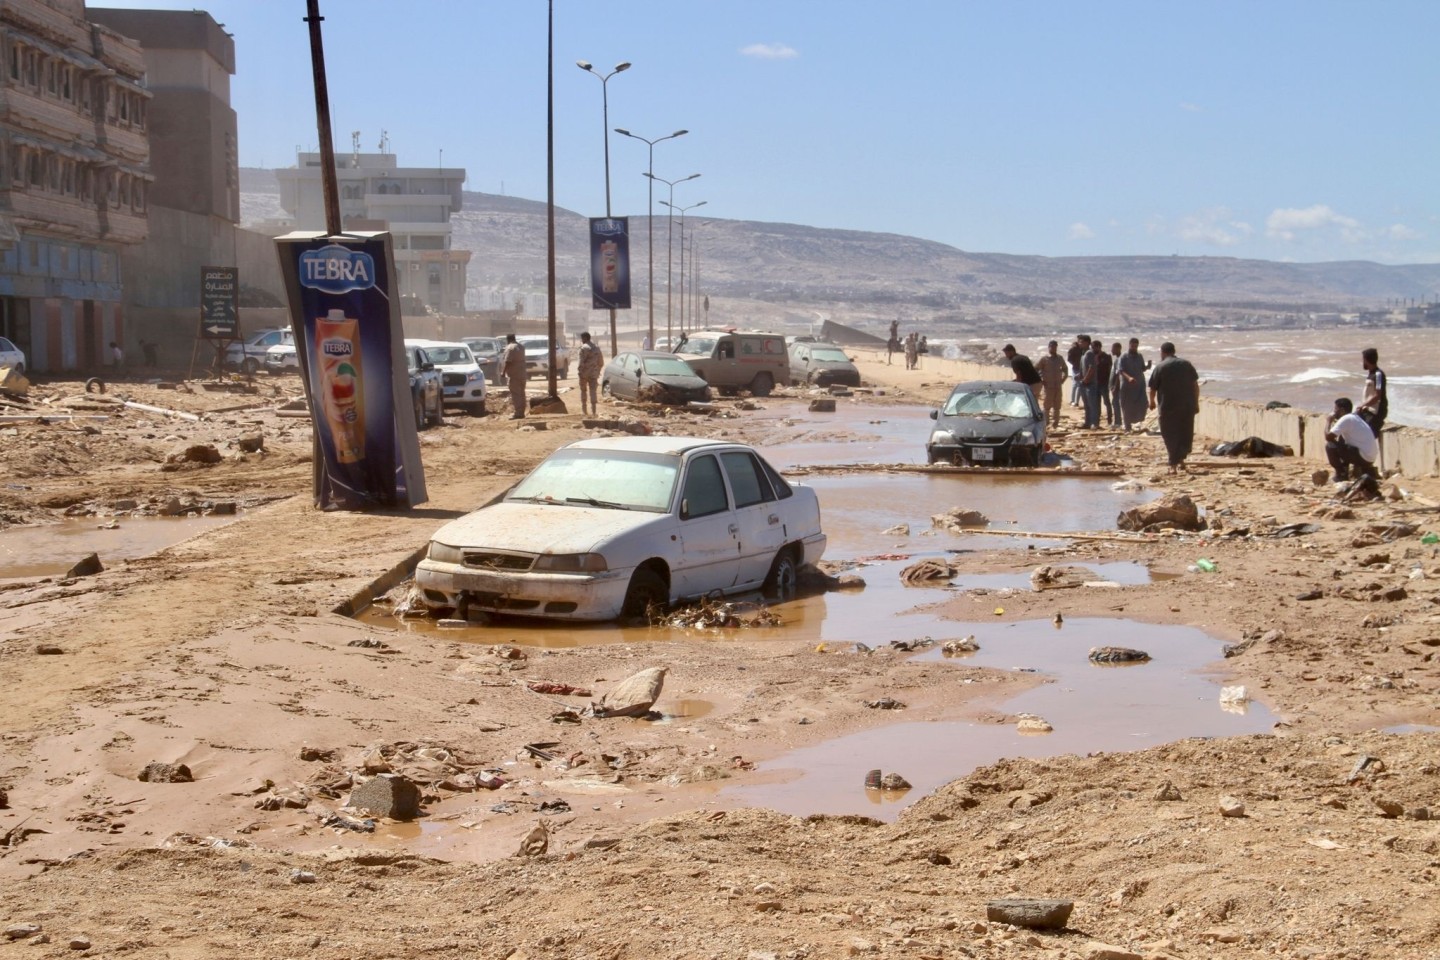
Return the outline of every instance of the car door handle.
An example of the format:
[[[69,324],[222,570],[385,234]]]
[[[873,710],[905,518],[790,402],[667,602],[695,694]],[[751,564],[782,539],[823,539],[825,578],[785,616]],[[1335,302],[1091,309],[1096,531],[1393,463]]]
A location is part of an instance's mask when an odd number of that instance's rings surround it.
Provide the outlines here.
[[[733,535],[738,534],[739,528],[737,524],[731,523],[728,528],[729,533]]]

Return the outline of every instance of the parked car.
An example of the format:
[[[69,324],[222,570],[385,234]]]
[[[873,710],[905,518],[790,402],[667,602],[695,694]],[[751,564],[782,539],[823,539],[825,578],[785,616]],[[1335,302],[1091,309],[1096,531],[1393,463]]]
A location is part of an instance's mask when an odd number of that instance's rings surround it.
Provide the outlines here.
[[[789,348],[791,383],[819,386],[842,385],[856,387],[861,385],[861,377],[858,369],[841,348],[833,344],[803,341],[796,341]]]
[[[601,388],[604,393],[625,399],[671,404],[682,404],[692,401],[707,401],[711,399],[711,387],[681,359],[672,354],[656,351],[621,353],[610,361],[602,371]]]
[[[775,597],[792,595],[800,566],[818,561],[826,545],[815,491],[788,482],[750,446],[700,438],[653,436],[579,440],[555,451],[499,501],[449,523],[435,533],[415,576],[426,605],[568,620],[603,620],[640,615],[685,599],[763,589]]]
[[[487,384],[499,386],[506,384],[501,367],[501,358],[505,344],[504,339],[491,337],[469,337],[461,339],[470,349],[486,378]]]
[[[548,376],[549,364],[548,337],[543,335],[522,335],[515,338],[525,351],[527,371],[531,377]],[[558,342],[555,349],[555,358],[558,379],[568,379],[569,365],[569,348],[562,342]]]
[[[227,345],[223,361],[225,368],[238,370],[248,376],[252,376],[261,369],[265,362],[267,352],[271,347],[282,344],[293,344],[293,331],[288,328],[279,328],[259,331],[246,340],[233,342]]]
[[[4,337],[0,337],[0,367],[13,367],[17,373],[24,373],[26,362],[26,355],[14,343]]]
[[[462,407],[474,416],[484,415],[487,390],[485,377],[469,348],[464,343],[415,339],[408,339],[404,341],[406,348],[419,348],[420,363],[429,363],[442,374],[444,405]]]
[[[725,393],[747,388],[754,396],[768,396],[775,385],[789,383],[789,360],[783,335],[778,334],[725,330],[721,331],[696,331],[683,336],[673,351],[683,357],[695,372],[717,389]]]
[[[434,425],[443,425],[444,386],[443,376],[425,356],[424,348],[407,344],[405,350],[416,429],[423,430],[427,424]]]
[[[296,346],[292,343],[283,343],[270,347],[266,352],[264,358],[264,367],[268,373],[273,375],[288,372],[294,372],[298,373],[300,368]]]
[[[1011,381],[976,381],[957,384],[941,409],[930,412],[936,422],[926,446],[929,462],[980,465],[1000,464],[1038,466],[1045,446],[1045,418],[1030,389],[1023,384]]]

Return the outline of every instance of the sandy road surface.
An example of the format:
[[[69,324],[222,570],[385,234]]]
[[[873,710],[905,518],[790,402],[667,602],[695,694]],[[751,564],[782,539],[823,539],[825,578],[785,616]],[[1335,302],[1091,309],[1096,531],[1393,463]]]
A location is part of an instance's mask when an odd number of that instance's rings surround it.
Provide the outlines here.
[[[1141,752],[994,764],[934,793],[890,825],[849,817],[796,818],[716,804],[714,786],[748,776],[750,762],[898,718],[862,702],[887,695],[906,701],[905,721],[1004,714],[1003,697],[1021,677],[920,661],[882,646],[874,656],[846,656],[749,632],[612,646],[517,650],[372,629],[329,612],[416,548],[437,525],[501,490],[558,442],[590,434],[575,416],[549,418],[547,431],[460,416],[422,437],[432,502],[408,515],[323,514],[309,506],[309,430],[264,406],[187,422],[130,412],[102,421],[20,425],[4,436],[6,516],[34,521],[67,509],[107,519],[117,501],[234,500],[246,508],[235,523],[88,579],[8,581],[0,593],[0,789],[0,869],[7,890],[0,925],[39,924],[40,948],[4,947],[31,955],[65,954],[79,937],[98,955],[365,957],[1149,956],[1427,957],[1440,939],[1440,833],[1428,811],[1440,811],[1440,735],[1375,733],[1388,726],[1440,724],[1440,561],[1419,535],[1436,526],[1434,481],[1406,485],[1410,500],[1355,507],[1346,519],[1300,464],[1265,461],[1158,477],[1159,439],[1070,432],[1054,443],[1087,464],[1112,464],[1157,487],[1187,492],[1240,537],[1077,540],[1032,558],[1011,550],[960,555],[961,570],[1026,570],[1038,562],[1133,559],[1176,577],[1121,590],[1015,593],[1005,600],[1005,621],[1065,614],[1193,624],[1246,648],[1219,666],[1282,717],[1272,736],[1178,743]],[[544,679],[600,691],[638,668],[670,666],[664,699],[705,701],[705,715],[667,721],[552,722],[570,698],[534,694],[525,682]],[[424,819],[360,834],[322,824],[346,799],[349,779],[389,767],[427,782]],[[722,402],[726,417],[669,416],[612,404],[604,411],[666,431],[766,441],[772,425]],[[1059,896],[1077,901],[1068,931],[1045,935],[985,921],[989,898]],[[866,379],[888,385],[887,396],[844,403],[936,402],[949,386],[900,367],[865,362]],[[247,399],[126,385],[135,400],[200,413]],[[165,456],[191,443],[214,443],[223,460],[166,472]],[[140,783],[139,770],[152,761],[188,764],[194,783]],[[936,610],[935,631],[974,612],[963,593]],[[537,823],[548,829],[545,855],[511,856]],[[457,776],[502,770],[506,786],[471,792]],[[1321,525],[1306,537],[1271,538],[1265,532],[1304,519]],[[1184,573],[1201,551],[1219,564],[1219,574]],[[78,384],[40,385],[54,402],[76,395]],[[259,433],[266,452],[241,455],[233,443]],[[1221,817],[1222,796],[1243,802],[1245,816]],[[1414,532],[1383,540],[1395,520],[1417,524]],[[556,743],[538,760],[523,746]],[[1166,780],[1180,799],[1155,799]]]

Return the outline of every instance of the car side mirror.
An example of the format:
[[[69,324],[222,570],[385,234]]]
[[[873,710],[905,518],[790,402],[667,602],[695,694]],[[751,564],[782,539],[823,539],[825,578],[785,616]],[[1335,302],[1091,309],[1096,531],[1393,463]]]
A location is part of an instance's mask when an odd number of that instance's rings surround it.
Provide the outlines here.
[[[421,365],[420,369],[422,372],[431,371],[435,370],[434,364],[430,362],[426,362]]]
[[[939,410],[930,410],[930,419],[934,420],[938,420],[938,416]]]
[[[690,513],[688,503],[688,499],[682,499],[680,506],[680,514],[679,512],[680,519],[685,520],[689,519]]]

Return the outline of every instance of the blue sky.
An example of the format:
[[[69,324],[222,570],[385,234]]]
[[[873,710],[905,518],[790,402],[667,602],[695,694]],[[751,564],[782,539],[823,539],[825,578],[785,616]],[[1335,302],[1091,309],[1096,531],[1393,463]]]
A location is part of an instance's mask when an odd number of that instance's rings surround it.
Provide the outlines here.
[[[827,0],[554,0],[556,203],[589,216],[605,212],[601,82],[574,65],[583,58],[605,72],[622,60],[634,65],[609,81],[609,124],[653,139],[684,127],[691,133],[655,147],[655,174],[666,179],[703,175],[674,189],[677,205],[706,203],[698,215],[908,234],[972,251],[1060,256],[1174,254],[1308,261],[1363,259],[1387,263],[1440,262],[1440,128],[1435,121],[1440,89],[1440,1],[1275,0],[1182,2],[901,0],[884,3]],[[347,152],[356,129],[367,152],[376,149],[383,128],[403,165],[464,166],[469,190],[545,199],[546,4],[541,0],[321,0],[335,146]],[[232,82],[243,166],[287,166],[317,143],[304,0],[115,0],[94,5],[208,10],[236,39],[238,71]],[[644,215],[647,206],[645,145],[610,135],[612,206],[616,214]]]

